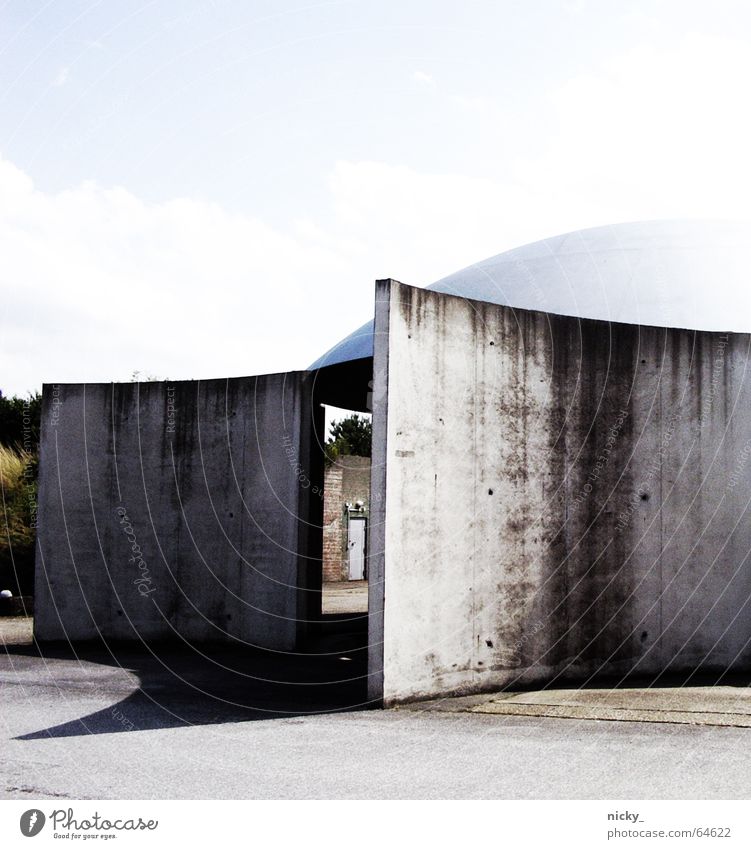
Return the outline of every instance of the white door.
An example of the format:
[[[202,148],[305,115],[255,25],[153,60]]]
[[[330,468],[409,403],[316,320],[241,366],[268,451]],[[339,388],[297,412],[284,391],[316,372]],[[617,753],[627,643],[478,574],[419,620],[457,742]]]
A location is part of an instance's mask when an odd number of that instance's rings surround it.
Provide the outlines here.
[[[363,580],[365,577],[365,567],[366,521],[365,517],[350,517],[348,525],[348,536],[349,580]]]

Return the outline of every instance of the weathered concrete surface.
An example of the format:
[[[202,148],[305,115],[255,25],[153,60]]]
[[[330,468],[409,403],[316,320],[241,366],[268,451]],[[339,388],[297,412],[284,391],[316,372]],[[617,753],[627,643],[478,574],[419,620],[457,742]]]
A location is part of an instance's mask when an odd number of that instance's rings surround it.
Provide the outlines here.
[[[321,453],[311,450],[312,413],[309,379],[305,372],[213,381],[45,386],[40,471],[35,634],[38,640],[126,639],[235,640],[278,650],[292,649],[320,608]]]
[[[413,698],[600,675],[657,674],[670,670],[747,668],[751,659],[751,592],[749,498],[751,479],[751,383],[747,369],[750,336],[613,324],[526,311],[448,296],[387,281],[379,285],[376,307],[375,385],[387,383],[387,401],[374,406],[374,470],[381,441],[386,473],[373,473],[373,517],[383,503],[382,525],[374,521],[371,557],[371,620],[379,574],[384,580],[383,693],[386,703]]]
[[[548,690],[461,697],[403,705],[400,709],[459,713],[466,712],[504,716],[550,717],[586,720],[644,722],[751,728],[751,689],[745,686],[679,687],[641,688],[636,687],[611,689],[593,688],[566,690]]]
[[[376,282],[374,323],[371,407],[372,411],[372,450],[370,508],[368,541],[368,697],[374,700],[384,700],[384,624],[385,602],[387,460],[389,454],[388,433],[389,421],[388,406],[390,343],[389,328],[392,289],[401,286],[395,281],[385,279]]]

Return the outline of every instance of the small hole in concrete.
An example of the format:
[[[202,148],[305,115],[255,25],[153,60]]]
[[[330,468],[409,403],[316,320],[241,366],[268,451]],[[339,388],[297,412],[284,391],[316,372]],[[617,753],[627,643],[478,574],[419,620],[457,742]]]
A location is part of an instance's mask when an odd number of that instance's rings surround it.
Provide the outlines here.
[[[488,494],[491,495],[493,495],[493,489],[491,488],[488,489]]]
[[[641,634],[641,640],[642,642],[646,640],[648,636],[648,632],[647,631],[643,631]]]
[[[648,493],[643,493],[640,495],[640,499],[643,501],[648,501],[650,497]]]
[[[493,643],[492,640],[486,640],[486,645],[491,648],[493,647]]]
[[[490,341],[489,344],[490,346],[494,346],[494,341]]]
[[[646,359],[642,359],[641,362],[642,364],[646,364]]]

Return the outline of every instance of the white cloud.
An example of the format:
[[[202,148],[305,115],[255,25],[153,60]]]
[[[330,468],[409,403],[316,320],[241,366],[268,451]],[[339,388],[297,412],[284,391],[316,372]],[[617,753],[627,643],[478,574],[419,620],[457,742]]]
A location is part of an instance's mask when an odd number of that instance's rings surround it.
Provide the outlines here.
[[[412,74],[412,79],[416,82],[425,85],[433,87],[435,86],[435,81],[433,77],[427,73],[421,70],[417,70]]]
[[[341,162],[336,166],[330,181],[332,200],[336,214],[336,240],[348,247],[350,255],[370,264],[376,276],[396,276],[406,283],[427,284],[463,266],[521,242],[549,234],[550,221],[544,211],[532,217],[518,214],[523,204],[526,211],[534,205],[534,199],[525,199],[519,186],[459,175],[419,173],[410,168],[375,162]]]
[[[51,85],[54,87],[60,87],[64,86],[67,82],[69,78],[70,70],[68,67],[62,67],[52,81]]]
[[[579,16],[585,13],[589,5],[588,0],[564,0],[563,7],[566,12],[573,16]]]
[[[598,212],[604,222],[632,218],[698,216],[747,218],[751,173],[746,152],[751,148],[751,116],[741,105],[747,97],[747,83],[751,76],[751,55],[741,42],[694,35],[669,50],[643,46],[614,59],[599,72],[574,78],[553,92],[554,117],[545,154],[517,162],[516,177],[541,193],[548,186],[551,201],[558,205],[566,199],[585,211]]]
[[[538,153],[507,161],[495,181],[458,174],[432,174],[380,162],[340,162],[334,165],[319,216],[279,228],[253,217],[232,214],[218,205],[186,198],[151,205],[123,189],[86,183],[57,194],[39,191],[22,171],[0,158],[0,281],[3,291],[0,343],[5,391],[25,391],[45,382],[127,380],[134,369],[171,378],[210,377],[302,368],[372,313],[373,280],[388,275],[419,286],[502,250],[556,233],[616,221],[665,217],[749,217],[751,129],[745,103],[745,81],[751,77],[751,59],[738,44],[696,36],[667,51],[641,47],[614,60],[597,73],[572,79],[551,93],[547,133]],[[520,135],[519,150],[530,141]]]
[[[121,188],[105,189],[91,182],[54,195],[36,190],[28,176],[6,161],[0,159],[0,271],[4,308],[0,323],[0,349],[5,365],[3,390],[24,392],[44,382],[128,380],[133,370],[174,378],[211,377],[302,368],[372,314],[373,280],[390,275],[413,283],[426,283],[514,241],[509,214],[496,206],[496,188],[480,180],[458,176],[428,175],[379,163],[338,163],[330,180],[329,225],[325,228],[313,220],[298,221],[285,233],[253,218],[232,214],[214,204],[184,198],[150,205]]]
[[[4,258],[0,272],[4,308],[0,324],[5,390],[24,391],[50,381],[127,379],[134,369],[172,377],[208,377],[302,367],[318,353],[318,345],[312,351],[308,320],[318,301],[315,284],[341,274],[341,260],[308,234],[282,234],[259,221],[230,214],[215,205],[179,198],[164,204],[147,204],[122,189],[104,189],[90,182],[55,196],[36,191],[27,176],[6,161],[0,161],[0,252]],[[319,319],[324,339],[336,334],[323,312]]]

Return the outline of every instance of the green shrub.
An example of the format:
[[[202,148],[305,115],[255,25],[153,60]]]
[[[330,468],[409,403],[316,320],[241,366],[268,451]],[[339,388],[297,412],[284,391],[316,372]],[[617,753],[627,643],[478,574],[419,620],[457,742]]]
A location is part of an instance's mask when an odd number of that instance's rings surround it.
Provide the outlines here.
[[[33,591],[34,562],[36,533],[37,487],[36,473],[37,454],[8,446],[0,445],[0,505],[2,512],[0,519],[0,589],[9,589],[15,595],[31,595]]]

